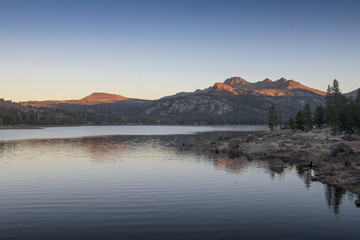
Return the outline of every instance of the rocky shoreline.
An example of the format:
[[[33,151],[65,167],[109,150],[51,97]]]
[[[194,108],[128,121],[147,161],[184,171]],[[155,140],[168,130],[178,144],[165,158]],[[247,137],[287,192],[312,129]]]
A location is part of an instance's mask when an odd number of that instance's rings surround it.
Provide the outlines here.
[[[226,154],[230,157],[240,156],[244,155],[250,160],[256,159],[269,161],[271,168],[278,169],[284,168],[286,164],[295,164],[299,167],[306,169],[314,169],[314,174],[311,178],[312,181],[318,181],[346,189],[356,193],[360,194],[360,135],[332,135],[330,129],[322,129],[309,132],[295,132],[288,130],[280,130],[276,132],[272,132],[260,133],[230,138],[220,138],[215,141],[209,141],[198,144],[204,151],[210,151],[216,154]]]

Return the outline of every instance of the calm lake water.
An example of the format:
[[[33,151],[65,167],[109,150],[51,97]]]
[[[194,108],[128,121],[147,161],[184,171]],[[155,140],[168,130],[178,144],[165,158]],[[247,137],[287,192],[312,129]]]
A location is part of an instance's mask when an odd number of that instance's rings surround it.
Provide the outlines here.
[[[190,144],[206,139],[215,139],[221,136],[233,136],[265,129],[260,127],[211,127],[127,126],[123,127],[63,127],[31,130],[0,130],[0,239],[318,239],[360,239],[360,210],[353,202],[358,196],[347,191],[310,181],[311,172],[298,169],[290,165],[281,172],[273,172],[266,161],[248,160],[243,156],[232,158],[212,154],[193,148],[183,147],[182,143]]]

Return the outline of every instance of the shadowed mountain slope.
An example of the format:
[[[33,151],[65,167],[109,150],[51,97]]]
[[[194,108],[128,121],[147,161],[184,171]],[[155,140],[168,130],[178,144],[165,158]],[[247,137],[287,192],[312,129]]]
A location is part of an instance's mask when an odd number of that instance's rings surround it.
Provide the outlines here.
[[[348,93],[343,94],[347,97],[352,97],[354,100],[357,96],[358,92],[360,89],[360,88],[357,89]]]

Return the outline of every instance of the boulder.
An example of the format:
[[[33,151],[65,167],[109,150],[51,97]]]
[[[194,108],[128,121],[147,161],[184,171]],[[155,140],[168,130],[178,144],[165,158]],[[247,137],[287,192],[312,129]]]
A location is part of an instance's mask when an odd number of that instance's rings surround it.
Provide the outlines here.
[[[344,153],[344,155],[349,155],[353,153],[353,149],[351,147],[344,143],[339,143],[332,145],[330,148],[330,154],[331,156],[335,156],[339,154],[340,153]]]
[[[312,161],[306,161],[308,162],[303,162],[298,165],[301,167],[312,167]]]
[[[350,161],[345,161],[344,164],[346,167],[352,166],[351,165]]]
[[[220,151],[222,152],[220,153],[227,153],[227,149],[226,148],[222,148]]]
[[[238,143],[237,141],[233,141],[229,143],[227,149],[228,152],[235,152],[239,147]]]
[[[346,141],[355,141],[356,139],[351,136],[353,135],[349,134],[347,134],[341,138]]]
[[[247,136],[245,140],[245,142],[250,142],[255,140],[255,136],[251,135],[249,136]]]
[[[319,161],[312,161],[312,168],[316,168],[319,167],[320,163]]]
[[[311,176],[311,181],[319,181],[319,177],[315,176]]]
[[[313,146],[309,143],[308,143],[304,145],[303,148],[312,148]]]
[[[360,207],[360,199],[357,199],[354,201],[357,207]]]

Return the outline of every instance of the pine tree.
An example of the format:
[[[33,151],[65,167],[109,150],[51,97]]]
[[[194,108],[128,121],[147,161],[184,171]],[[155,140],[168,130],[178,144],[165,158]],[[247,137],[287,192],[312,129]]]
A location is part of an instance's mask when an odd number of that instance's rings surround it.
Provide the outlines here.
[[[295,124],[293,118],[290,118],[288,122],[289,128],[291,129],[295,129]]]
[[[322,106],[318,106],[315,110],[313,120],[314,124],[318,127],[320,127],[325,124],[325,110]]]
[[[346,98],[342,95],[340,90],[338,81],[335,79],[333,82],[333,86],[331,87],[329,86],[325,97],[326,111],[326,117],[327,121],[330,125],[332,128],[334,132],[336,132],[340,130],[340,125],[344,125],[344,123],[348,120],[343,116],[345,116],[342,112],[346,104]]]
[[[332,90],[333,93],[336,98],[341,97],[341,92],[339,86],[339,82],[335,79],[334,78]]]
[[[277,116],[275,106],[271,106],[268,113],[268,126],[271,131],[274,131],[275,127],[276,129],[277,120]]]
[[[354,109],[355,107],[354,114],[354,122],[355,128],[356,126],[359,130],[360,128],[360,88],[357,93],[357,96],[354,102]]]
[[[299,111],[298,112],[295,119],[295,128],[303,131],[304,129],[304,127],[305,121],[303,112],[301,110]]]
[[[307,103],[304,108],[303,112],[304,118],[304,123],[305,127],[307,130],[311,130],[312,128],[312,114],[310,105]]]
[[[341,131],[345,131],[348,133],[352,133],[353,131],[354,124],[355,118],[355,104],[352,98],[348,99],[345,98],[345,102],[346,101],[341,109],[340,113],[340,117],[339,121],[340,123],[339,127]]]
[[[282,127],[282,116],[283,112],[281,106],[280,107],[278,110],[279,125],[280,130]]]

